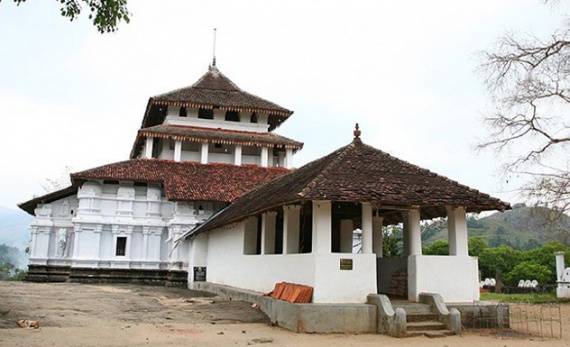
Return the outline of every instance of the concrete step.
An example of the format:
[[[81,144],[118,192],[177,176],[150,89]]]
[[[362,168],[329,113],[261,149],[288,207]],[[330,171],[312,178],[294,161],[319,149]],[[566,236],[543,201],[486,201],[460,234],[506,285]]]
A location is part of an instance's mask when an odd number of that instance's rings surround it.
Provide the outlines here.
[[[431,311],[431,305],[407,301],[392,301],[392,305],[394,309],[398,308],[399,307],[403,308],[406,312],[407,314],[412,313],[417,313],[421,312],[426,313],[430,313]]]
[[[441,322],[435,321],[423,321],[419,322],[411,322],[407,323],[407,330],[408,332],[417,331],[434,331],[445,330],[447,329],[445,324]]]
[[[454,335],[450,330],[438,330],[432,331],[426,330],[428,331],[416,331],[408,332],[405,337],[427,336],[425,337],[434,338],[440,338],[449,336]]]
[[[438,321],[439,317],[437,313],[429,312],[406,312],[406,319],[408,323],[413,322],[434,321]]]

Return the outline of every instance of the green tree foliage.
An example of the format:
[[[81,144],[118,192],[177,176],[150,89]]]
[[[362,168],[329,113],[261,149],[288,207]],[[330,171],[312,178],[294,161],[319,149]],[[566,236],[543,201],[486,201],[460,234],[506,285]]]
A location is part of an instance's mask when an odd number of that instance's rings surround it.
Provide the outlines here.
[[[383,229],[383,253],[384,257],[399,257],[403,255],[403,232],[401,228],[397,226],[389,226]]]
[[[17,269],[14,263],[17,263],[20,258],[21,254],[19,248],[9,246],[5,244],[0,244],[0,280],[21,280],[26,274],[24,270]]]
[[[497,272],[498,271],[505,275],[512,270],[522,259],[522,252],[514,249],[508,246],[501,246],[496,248],[489,248],[484,250],[479,256],[479,268],[482,274],[482,277],[495,277]]]
[[[530,261],[523,261],[515,266],[515,267],[504,276],[504,283],[511,286],[516,286],[520,280],[537,280],[540,284],[551,283],[552,278],[554,274],[552,270],[548,267],[543,265],[534,263]]]
[[[472,236],[474,237],[469,237],[468,250],[469,255],[472,256],[480,257],[480,255],[486,251],[489,247],[483,238],[479,236]]]
[[[72,21],[78,17],[83,10],[83,5],[89,9],[89,19],[93,21],[93,24],[99,32],[103,33],[116,31],[120,22],[123,21],[129,24],[130,18],[130,14],[127,8],[127,0],[56,0],[61,3],[61,7],[60,11],[61,15],[68,18]],[[18,5],[27,1],[25,0],[14,0],[14,1]]]
[[[422,254],[427,255],[449,255],[449,245],[448,240],[437,240],[429,245],[423,247]],[[469,238],[468,243],[468,252],[470,256],[475,256],[479,257],[483,252],[489,248],[489,247],[482,237],[478,236],[474,236]]]
[[[449,255],[449,245],[448,240],[437,240],[427,246],[423,247],[422,252],[425,255]]]

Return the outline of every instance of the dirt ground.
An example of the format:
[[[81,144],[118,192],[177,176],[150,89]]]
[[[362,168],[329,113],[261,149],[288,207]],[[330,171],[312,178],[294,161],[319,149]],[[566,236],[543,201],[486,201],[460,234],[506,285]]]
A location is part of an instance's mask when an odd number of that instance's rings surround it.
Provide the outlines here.
[[[475,347],[480,346],[570,346],[570,332],[563,332],[561,339],[530,337],[515,333],[496,335],[489,331],[464,332],[460,335],[434,339],[419,337],[399,339],[373,334],[354,335],[350,334],[298,334],[270,325],[263,314],[248,303],[227,301],[204,293],[177,288],[125,285],[43,284],[20,282],[0,282],[0,346],[23,346],[27,347],[42,346],[242,346],[254,345],[275,346],[434,346],[442,347],[457,346]],[[23,329],[15,326],[18,319],[40,320],[41,329]],[[561,309],[563,330],[570,328],[570,305],[563,305]]]

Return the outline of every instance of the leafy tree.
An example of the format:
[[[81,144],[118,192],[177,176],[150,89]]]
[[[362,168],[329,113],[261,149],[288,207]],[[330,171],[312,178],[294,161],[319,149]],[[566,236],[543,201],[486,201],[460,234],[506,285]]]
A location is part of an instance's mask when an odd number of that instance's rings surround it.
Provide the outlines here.
[[[556,283],[556,270],[555,257],[554,253],[560,251],[564,251],[567,256],[565,258],[565,267],[570,266],[570,248],[558,242],[547,242],[540,248],[533,249],[525,252],[522,255],[522,260],[524,261],[543,266],[549,269],[551,274],[551,277],[548,282],[551,283]]]
[[[478,236],[472,236],[474,237],[469,237],[468,250],[470,256],[476,256],[478,257],[489,248],[489,247],[482,237]]]
[[[403,232],[400,226],[389,226],[383,229],[383,257],[398,257],[403,255]]]
[[[61,15],[68,18],[72,21],[80,15],[83,9],[82,6],[86,6],[90,10],[89,18],[100,33],[113,32],[117,30],[120,22],[123,21],[129,24],[130,18],[130,14],[127,8],[127,0],[58,0],[62,6],[60,10]],[[13,0],[19,5],[27,0]]]
[[[425,255],[449,255],[449,245],[448,240],[437,240],[427,246],[423,247],[422,252]]]
[[[570,210],[570,170],[568,164],[568,148],[570,139],[570,29],[565,26],[546,38],[526,37],[518,37],[509,33],[500,38],[497,46],[493,49],[483,53],[483,62],[480,68],[485,78],[485,83],[495,107],[495,112],[486,117],[486,122],[490,129],[490,137],[478,146],[479,149],[490,148],[513,159],[503,164],[503,169],[506,177],[515,176],[527,177],[526,183],[521,186],[521,191],[529,198],[557,211],[553,218],[559,218],[563,212]],[[555,2],[549,0],[543,2]]]
[[[537,280],[541,284],[552,283],[553,272],[549,267],[539,264],[534,263],[529,261],[523,261],[515,266],[515,267],[504,276],[504,281],[506,285],[516,286],[520,280]]]
[[[499,270],[502,274],[506,274],[512,270],[522,259],[522,252],[516,250],[511,247],[502,245],[501,247],[485,249],[479,256],[479,267],[483,277],[494,277]]]

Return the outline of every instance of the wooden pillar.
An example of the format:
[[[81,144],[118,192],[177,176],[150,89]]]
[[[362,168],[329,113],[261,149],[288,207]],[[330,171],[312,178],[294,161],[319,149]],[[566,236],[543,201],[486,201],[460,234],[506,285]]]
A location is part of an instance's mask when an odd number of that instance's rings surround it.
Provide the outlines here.
[[[353,253],[353,239],[354,225],[353,220],[348,219],[340,220],[340,253]]]

